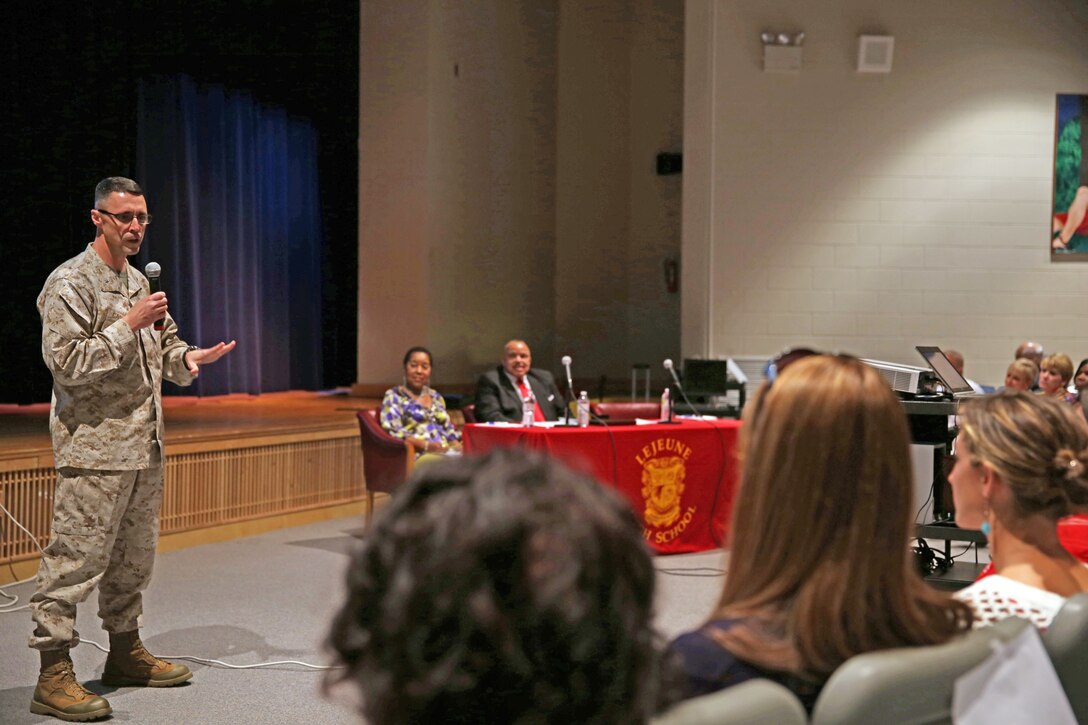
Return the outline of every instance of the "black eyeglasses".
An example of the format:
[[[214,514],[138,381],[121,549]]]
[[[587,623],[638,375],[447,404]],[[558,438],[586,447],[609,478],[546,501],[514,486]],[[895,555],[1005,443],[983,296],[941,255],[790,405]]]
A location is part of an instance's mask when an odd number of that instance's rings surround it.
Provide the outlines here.
[[[131,223],[134,219],[138,221],[141,226],[148,226],[152,221],[151,215],[144,213],[138,214],[131,212],[127,212],[115,213],[96,208],[95,211],[112,217],[125,226]]]

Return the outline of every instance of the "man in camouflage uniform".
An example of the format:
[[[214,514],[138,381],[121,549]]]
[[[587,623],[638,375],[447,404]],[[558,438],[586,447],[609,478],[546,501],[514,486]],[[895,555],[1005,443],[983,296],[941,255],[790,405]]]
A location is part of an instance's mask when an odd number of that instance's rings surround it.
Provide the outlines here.
[[[75,626],[76,607],[99,584],[100,615],[111,642],[101,682],[109,686],[173,686],[191,679],[189,668],[154,658],[140,643],[142,594],[150,579],[158,536],[158,516],[163,490],[161,378],[188,386],[203,365],[213,362],[234,348],[234,341],[204,349],[192,348],[179,338],[163,292],[150,293],[148,280],[126,260],[139,251],[150,218],[141,188],[132,180],[113,176],[97,184],[91,218],[97,230],[95,240],[81,254],[60,265],[49,277],[36,303],[43,321],[42,356],[54,379],[50,423],[58,478],[50,543],[43,555],[30,608],[36,625],[29,644],[41,653],[41,670],[30,711],[72,721],[96,719],[112,712],[108,701],[85,690],[75,678],[68,650],[80,642]],[[162,330],[153,329],[160,318]]]

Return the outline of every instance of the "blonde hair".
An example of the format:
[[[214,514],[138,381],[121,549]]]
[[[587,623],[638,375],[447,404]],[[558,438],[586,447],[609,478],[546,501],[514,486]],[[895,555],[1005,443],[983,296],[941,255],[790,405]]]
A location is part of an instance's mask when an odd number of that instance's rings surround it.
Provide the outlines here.
[[[1057,399],[1018,391],[1005,391],[1000,394],[972,400],[959,410],[960,433],[957,443],[971,456],[989,465],[1000,477],[1011,492],[1016,514],[1023,516],[1041,513],[1055,521],[1088,506],[1088,433],[1070,406]]]
[[[928,587],[916,572],[907,546],[913,510],[908,426],[897,397],[875,370],[852,358],[819,356],[797,361],[771,385],[766,384],[744,424],[742,480],[733,515],[729,571],[715,616],[742,620],[727,630],[712,630],[720,643],[737,656],[758,666],[823,680],[846,659],[863,652],[893,647],[939,643],[970,627],[971,615],[967,607]]]
[[[1017,358],[1008,366],[1006,375],[1011,375],[1025,381],[1029,389],[1039,375],[1039,368],[1034,361],[1028,358]]]
[[[1073,375],[1073,363],[1070,357],[1064,353],[1058,352],[1044,358],[1040,365],[1040,370],[1045,369],[1049,369],[1057,373],[1061,376],[1063,383],[1063,387],[1068,384]]]

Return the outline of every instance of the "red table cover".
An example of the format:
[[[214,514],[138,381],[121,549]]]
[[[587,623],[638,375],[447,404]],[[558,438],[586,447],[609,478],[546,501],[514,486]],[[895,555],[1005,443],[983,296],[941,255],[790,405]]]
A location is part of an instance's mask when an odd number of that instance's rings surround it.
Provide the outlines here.
[[[513,427],[484,424],[465,425],[463,432],[465,453],[483,453],[498,447],[519,446],[544,451],[574,468],[585,471],[622,492],[643,523],[644,538],[659,553],[684,553],[719,548],[724,542],[736,486],[735,448],[740,422],[732,420],[684,420],[679,423],[578,428]]]

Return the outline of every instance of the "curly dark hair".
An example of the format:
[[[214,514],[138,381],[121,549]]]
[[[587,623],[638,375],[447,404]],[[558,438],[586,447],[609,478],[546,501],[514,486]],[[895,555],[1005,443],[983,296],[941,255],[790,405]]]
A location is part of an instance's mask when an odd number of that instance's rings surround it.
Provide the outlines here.
[[[641,527],[628,504],[609,488],[540,456],[509,448],[484,456],[441,461],[423,468],[399,490],[368,531],[347,572],[348,599],[335,618],[327,643],[346,669],[330,671],[325,690],[345,680],[362,691],[361,711],[372,725],[437,722],[542,724],[646,722],[655,706],[658,671],[658,640],[652,628],[654,572]]]

